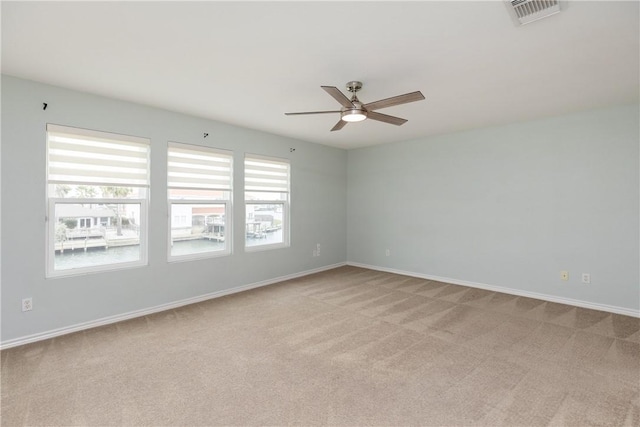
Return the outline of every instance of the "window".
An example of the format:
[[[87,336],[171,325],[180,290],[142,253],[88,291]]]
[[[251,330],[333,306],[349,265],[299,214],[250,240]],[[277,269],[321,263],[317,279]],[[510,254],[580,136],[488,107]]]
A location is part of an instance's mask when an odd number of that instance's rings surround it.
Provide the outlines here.
[[[47,235],[47,276],[51,277],[133,266],[145,265],[147,261],[147,215],[149,180],[149,157],[150,143],[149,139],[47,124],[47,194],[48,198]]]
[[[201,146],[170,142],[168,146],[168,196],[170,217],[169,248],[169,260],[192,259],[222,255],[231,253],[231,214],[230,203],[232,187],[232,153]]]
[[[284,159],[278,159],[246,154],[245,159],[245,190],[246,226],[245,249],[250,250],[266,249],[289,246],[289,204],[290,168],[289,161]]]

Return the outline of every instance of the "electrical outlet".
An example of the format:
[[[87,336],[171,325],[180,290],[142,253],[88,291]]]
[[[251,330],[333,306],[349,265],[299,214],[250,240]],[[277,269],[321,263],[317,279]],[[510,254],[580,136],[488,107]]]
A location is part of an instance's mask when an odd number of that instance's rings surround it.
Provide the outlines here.
[[[586,284],[590,284],[591,282],[590,273],[582,273],[582,283]]]
[[[561,280],[566,281],[570,280],[569,279],[569,275],[568,271],[562,271],[561,270],[560,275]]]
[[[385,256],[390,256],[390,249],[386,249],[385,254]]]
[[[22,299],[22,312],[31,311],[33,307],[33,302],[31,297],[27,298]]]
[[[320,256],[321,249],[321,245],[318,243],[317,242],[316,249],[316,256]]]

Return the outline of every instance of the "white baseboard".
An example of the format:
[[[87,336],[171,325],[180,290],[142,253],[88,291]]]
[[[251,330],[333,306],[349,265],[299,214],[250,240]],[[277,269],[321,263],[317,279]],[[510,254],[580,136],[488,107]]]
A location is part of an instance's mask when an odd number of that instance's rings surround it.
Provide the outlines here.
[[[606,305],[550,295],[497,286],[474,282],[430,275],[364,264],[353,262],[346,262],[347,265],[379,271],[386,272],[442,282],[476,288],[508,294],[526,297],[585,308],[636,317],[640,318],[640,311],[636,311],[628,308]]]
[[[297,278],[347,265],[343,262],[314,269],[266,280],[206,294],[173,302],[160,305],[153,307],[98,319],[52,330],[0,342],[0,350],[6,349],[63,335],[123,321],[156,313],[224,296]]]

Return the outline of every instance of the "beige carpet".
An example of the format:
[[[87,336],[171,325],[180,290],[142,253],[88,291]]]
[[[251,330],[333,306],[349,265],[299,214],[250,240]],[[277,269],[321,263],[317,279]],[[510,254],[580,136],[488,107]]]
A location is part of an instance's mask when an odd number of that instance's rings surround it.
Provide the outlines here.
[[[352,267],[342,268],[113,325],[2,351],[2,425],[182,425],[478,425],[537,426],[640,425],[640,319]]]

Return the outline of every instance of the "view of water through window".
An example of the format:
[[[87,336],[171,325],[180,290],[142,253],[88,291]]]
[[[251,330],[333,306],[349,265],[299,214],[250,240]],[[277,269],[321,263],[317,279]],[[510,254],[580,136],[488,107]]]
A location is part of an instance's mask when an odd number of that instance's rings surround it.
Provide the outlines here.
[[[171,251],[171,255],[174,256],[189,255],[214,251],[223,250],[225,247],[225,243],[213,240],[203,239],[196,239],[194,240],[178,241],[174,242]]]
[[[62,253],[56,252],[54,262],[55,270],[66,270],[70,269],[88,267],[118,263],[134,262],[140,260],[140,249],[139,245],[132,245],[130,246],[124,246],[108,248],[90,248],[85,251],[85,249],[67,250]]]
[[[255,237],[247,236],[246,241],[246,246],[249,247],[272,244],[282,243],[283,239],[283,233],[281,228],[272,232],[267,232],[261,235],[261,237]]]
[[[102,247],[98,248],[89,248],[85,251],[84,249],[66,250],[61,254],[58,250],[55,255],[54,264],[56,270],[64,270],[102,265],[140,261],[140,249],[139,245],[124,246],[107,248]],[[177,241],[173,243],[172,250],[172,255],[178,255],[200,253],[224,249],[224,242],[219,242],[214,240],[200,239],[195,240]],[[254,238],[248,237],[246,241],[246,246],[255,246],[282,242],[282,229],[270,233],[266,233],[260,238]]]

